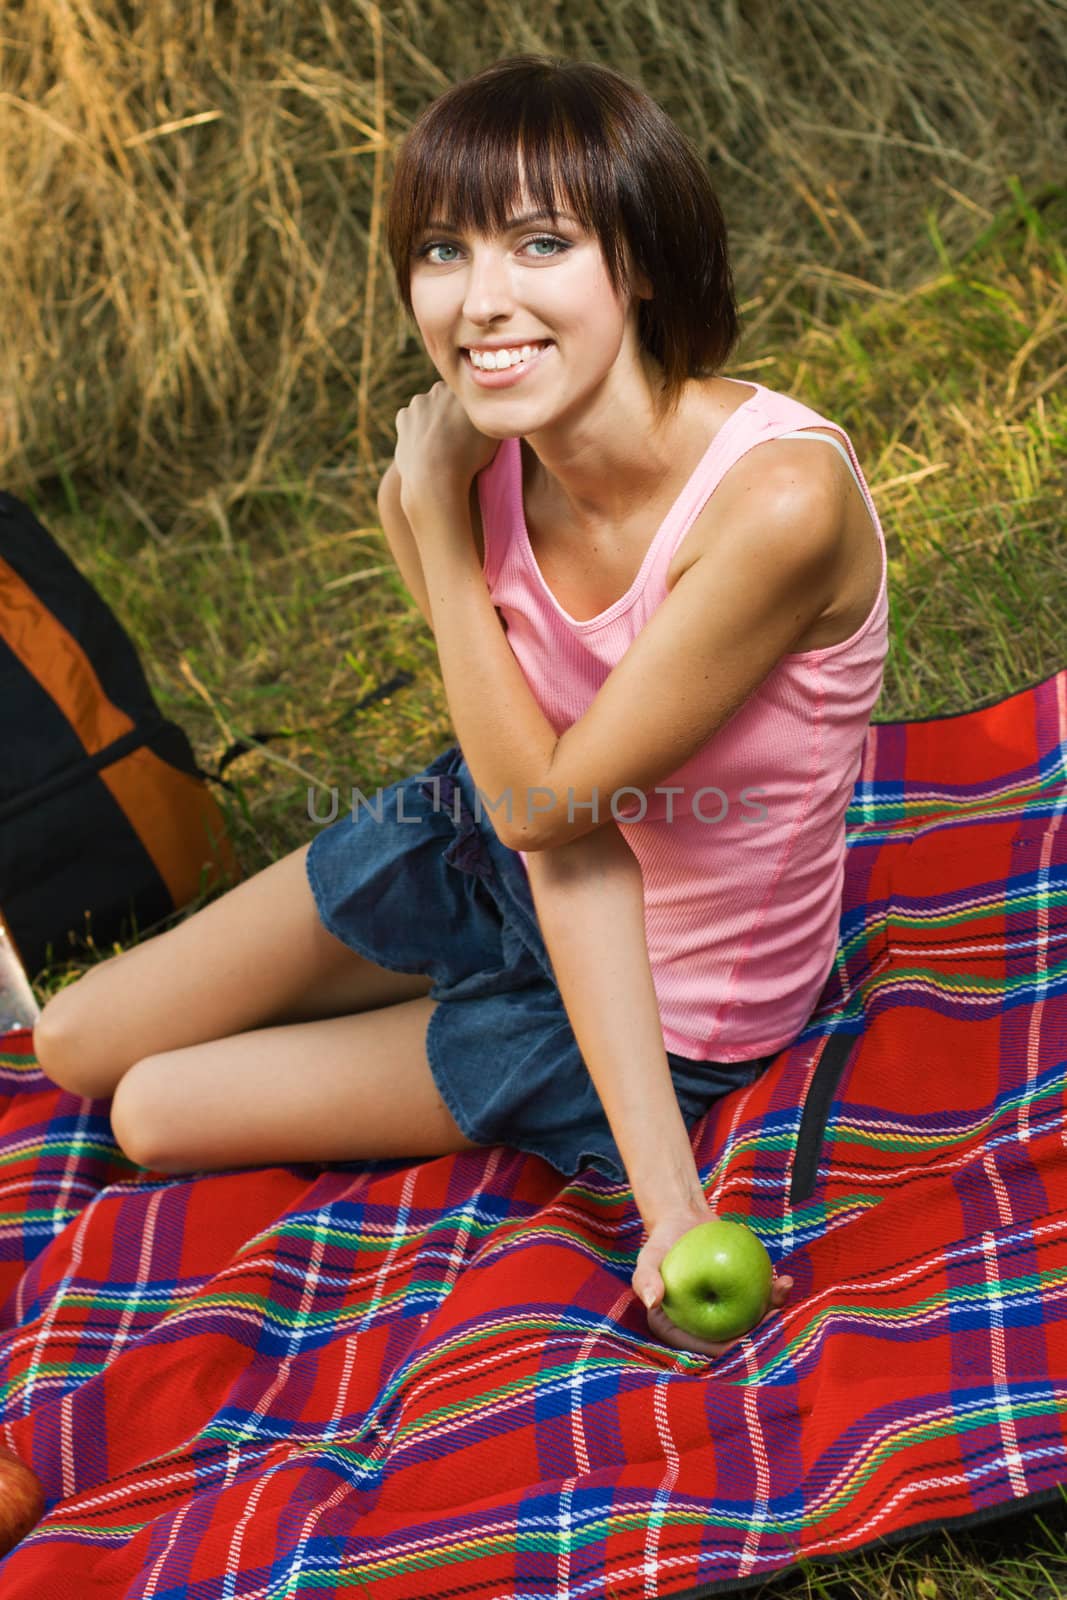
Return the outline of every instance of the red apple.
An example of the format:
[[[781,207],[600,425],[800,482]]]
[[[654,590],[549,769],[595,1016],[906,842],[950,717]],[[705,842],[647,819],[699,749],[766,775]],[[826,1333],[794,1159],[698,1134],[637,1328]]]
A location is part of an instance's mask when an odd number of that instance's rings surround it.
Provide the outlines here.
[[[42,1486],[35,1473],[10,1450],[0,1444],[0,1557],[4,1556],[34,1527],[44,1514],[45,1498]]]

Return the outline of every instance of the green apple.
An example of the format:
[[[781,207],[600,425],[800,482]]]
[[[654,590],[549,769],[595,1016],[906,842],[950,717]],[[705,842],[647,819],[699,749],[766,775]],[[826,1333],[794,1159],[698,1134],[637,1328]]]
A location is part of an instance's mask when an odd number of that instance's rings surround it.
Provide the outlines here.
[[[774,1267],[760,1239],[744,1224],[719,1218],[696,1226],[680,1237],[662,1260],[660,1271],[665,1290],[661,1308],[677,1326],[711,1343],[736,1339],[759,1323],[770,1303]]]

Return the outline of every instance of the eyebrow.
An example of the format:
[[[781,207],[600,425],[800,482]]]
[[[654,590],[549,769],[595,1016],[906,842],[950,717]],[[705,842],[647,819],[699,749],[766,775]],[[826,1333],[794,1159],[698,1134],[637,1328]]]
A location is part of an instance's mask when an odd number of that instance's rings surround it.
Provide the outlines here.
[[[551,213],[542,211],[510,218],[504,226],[511,231],[532,222],[546,220],[553,221]],[[423,228],[423,232],[433,229],[443,230],[447,231],[455,228],[455,224],[438,219],[429,221]],[[579,220],[567,211],[557,212],[558,219],[574,222]]]

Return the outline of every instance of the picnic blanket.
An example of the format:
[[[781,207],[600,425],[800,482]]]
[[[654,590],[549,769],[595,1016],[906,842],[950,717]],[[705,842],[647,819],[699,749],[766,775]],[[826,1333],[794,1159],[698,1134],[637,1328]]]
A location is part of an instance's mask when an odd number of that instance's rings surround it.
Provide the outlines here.
[[[701,1595],[748,1589],[801,1558],[823,1559],[1058,1499],[1067,1478],[1067,670],[1001,701],[958,716],[871,725],[852,801],[838,960],[809,1025],[756,1084],[719,1102],[692,1135],[707,1194],[723,1214],[747,1220],[797,1285],[785,1309],[716,1360],[671,1350],[654,1340],[629,1284],[643,1230],[629,1191],[589,1169],[568,1183],[543,1161],[500,1147],[435,1160],[290,1165],[173,1177],[137,1168],[116,1149],[105,1103],[61,1093],[37,1069],[28,1029],[0,1037],[0,1439],[35,1468],[46,1488],[47,1516],[0,1566],[3,1600],[83,1600],[370,1596],[375,1600]]]

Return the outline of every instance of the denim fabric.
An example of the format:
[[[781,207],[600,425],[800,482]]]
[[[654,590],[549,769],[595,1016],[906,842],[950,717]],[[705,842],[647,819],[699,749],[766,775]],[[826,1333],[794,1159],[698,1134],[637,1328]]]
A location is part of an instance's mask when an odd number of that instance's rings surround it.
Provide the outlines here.
[[[458,745],[451,745],[421,771],[384,788],[373,799],[375,811],[346,812],[314,836],[307,857],[308,880],[326,930],[358,953],[390,970],[424,973],[433,979],[430,997],[437,1001],[425,1038],[428,1058],[439,1092],[465,1136],[481,1145],[505,1144],[541,1157],[568,1178],[589,1164],[617,1182],[627,1182],[621,1157],[570,1025],[539,926],[529,886],[519,855],[500,842],[488,811],[476,818],[474,782]],[[726,1092],[753,1083],[774,1057],[730,1063],[693,1060],[666,1052],[679,1104],[689,1129]]]

